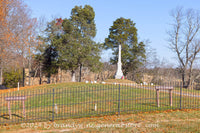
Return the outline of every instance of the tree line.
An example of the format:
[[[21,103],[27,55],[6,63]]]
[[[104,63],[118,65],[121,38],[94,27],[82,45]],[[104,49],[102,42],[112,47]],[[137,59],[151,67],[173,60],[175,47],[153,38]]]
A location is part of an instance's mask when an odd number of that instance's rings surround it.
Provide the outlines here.
[[[147,72],[150,70],[157,70],[158,66],[154,65],[155,58],[154,53],[148,49],[148,41],[139,41],[136,25],[131,19],[120,17],[115,20],[109,30],[109,34],[103,43],[93,41],[97,32],[95,21],[95,11],[90,5],[80,6],[76,6],[71,10],[71,14],[69,18],[56,18],[46,24],[44,30],[41,27],[40,22],[36,18],[32,18],[30,10],[22,0],[0,0],[0,6],[2,7],[0,10],[0,83],[10,87],[14,87],[18,84],[14,83],[20,81],[22,86],[24,86],[25,67],[29,69],[29,86],[30,84],[30,76],[39,76],[41,80],[43,75],[48,76],[48,83],[50,83],[50,79],[52,75],[57,74],[59,69],[71,72],[71,80],[75,82],[75,72],[79,69],[79,77],[78,81],[81,82],[82,72],[83,67],[87,67],[91,72],[98,72],[108,68],[109,65],[116,64],[118,59],[118,45],[121,44],[122,48],[122,69],[124,74],[128,79],[141,82],[142,73]],[[189,10],[177,9],[171,14],[174,19],[171,30],[168,32],[169,36],[169,47],[177,54],[177,58],[180,65],[177,67],[179,71],[175,71],[183,82],[186,89],[194,80],[200,76],[196,74],[197,71],[193,69],[194,63],[198,58],[200,50],[199,39],[199,13],[194,10]],[[104,63],[100,62],[102,50],[106,50],[110,48],[113,52],[109,63]],[[154,64],[151,67],[150,64]]]
[[[133,72],[142,65],[145,61],[145,45],[142,41],[138,43],[137,34],[137,30],[135,24],[132,20],[123,18],[121,17],[114,21],[113,24],[109,30],[110,32],[108,38],[106,38],[104,43],[100,43],[93,41],[96,34],[95,13],[92,7],[88,5],[83,6],[76,6],[72,9],[70,18],[58,18],[48,23],[44,36],[40,37],[44,43],[44,49],[40,51],[37,55],[38,61],[42,59],[43,71],[47,73],[48,78],[50,79],[51,75],[57,73],[59,67],[63,70],[70,70],[72,77],[72,81],[75,81],[75,71],[79,68],[79,82],[81,82],[81,75],[82,67],[87,67],[93,72],[97,72],[102,70],[104,64],[100,60],[100,52],[104,49],[113,49],[113,58],[111,58],[111,63],[116,65],[118,54],[118,45],[122,43],[122,55],[123,71],[126,76],[129,72]],[[131,79],[134,79],[133,74]]]

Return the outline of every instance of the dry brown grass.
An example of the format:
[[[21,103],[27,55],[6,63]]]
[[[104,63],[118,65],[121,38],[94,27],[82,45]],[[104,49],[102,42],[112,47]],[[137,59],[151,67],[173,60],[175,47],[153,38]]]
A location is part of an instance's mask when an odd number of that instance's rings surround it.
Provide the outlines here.
[[[51,125],[49,129],[44,128],[44,122],[36,123],[34,124],[37,125],[41,124],[42,125],[35,128],[36,127],[28,127],[24,128],[20,125],[22,124],[12,125],[7,125],[3,126],[0,128],[0,132],[8,132],[12,133],[17,132],[31,132],[29,133],[38,132],[50,132],[54,133],[59,132],[101,132],[108,133],[112,132],[116,133],[125,132],[141,132],[145,133],[152,132],[158,133],[163,132],[165,133],[170,132],[182,132],[186,133],[193,132],[198,132],[200,129],[200,110],[196,110],[186,109],[179,111],[181,110],[171,111],[173,110],[165,111],[158,111],[142,113],[134,114],[116,115],[85,118],[73,119],[59,120],[52,123],[53,122],[47,122],[45,123]],[[124,124],[124,125],[129,123],[130,124],[136,125],[136,128],[135,126],[125,127],[97,127],[100,125]],[[74,123],[74,126],[83,125],[83,127],[81,128],[63,127],[57,128],[53,127],[54,124],[58,124],[60,125],[64,124],[73,125]],[[87,127],[87,125],[93,125],[94,127]],[[31,125],[26,124],[29,126]]]
[[[135,84],[135,82],[130,80],[124,79],[108,79],[103,82],[110,83],[130,83]]]

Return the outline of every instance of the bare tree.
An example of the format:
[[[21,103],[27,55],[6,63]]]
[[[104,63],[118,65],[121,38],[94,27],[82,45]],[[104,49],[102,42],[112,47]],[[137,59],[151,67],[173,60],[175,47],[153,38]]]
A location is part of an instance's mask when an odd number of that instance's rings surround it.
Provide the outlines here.
[[[9,59],[7,58],[8,56],[7,47],[9,46],[11,41],[9,40],[13,40],[11,38],[12,35],[9,28],[8,23],[9,20],[8,19],[9,13],[11,9],[10,6],[13,2],[14,1],[8,0],[1,0],[0,3],[0,8],[1,6],[0,11],[0,85],[2,84],[3,76],[3,70],[5,63],[6,65],[5,59]]]
[[[102,81],[107,80],[109,78],[114,77],[114,75],[116,71],[115,72],[116,68],[116,65],[111,65],[110,63],[106,62],[103,63],[103,68],[101,72],[98,73],[97,79],[101,80]]]
[[[200,51],[200,35],[199,37],[200,29],[200,19],[199,12],[192,9],[184,10],[182,9],[184,8],[176,8],[176,10],[172,11],[171,15],[174,21],[172,25],[172,29],[168,32],[169,36],[169,41],[170,49],[176,53],[179,64],[180,69],[181,71],[181,75],[184,88],[188,88],[192,80],[193,76],[193,65]]]
[[[27,66],[31,69],[31,64],[30,64],[35,47],[35,45],[37,45],[35,28],[36,24],[36,19],[31,18],[31,13],[27,6],[27,5],[24,4],[23,0],[0,0],[0,52],[0,84],[2,84],[2,77],[3,69],[14,62],[18,61],[19,62],[14,64],[20,64],[21,68],[23,65],[23,67]]]
[[[29,68],[29,72],[30,72],[32,56],[35,50],[35,48],[37,44],[36,35],[36,31],[35,31],[37,23],[36,19],[32,18],[31,17],[31,12],[27,6],[20,0],[15,0],[11,6],[13,7],[11,13],[10,11],[9,17],[10,21],[9,22],[9,26],[13,35],[13,37],[15,41],[11,47],[10,48],[13,52],[21,56],[22,57],[20,61],[23,66],[23,74],[24,72],[24,68],[27,67]],[[30,84],[30,73],[29,75],[29,86]],[[23,78],[23,87],[24,85],[24,76]]]

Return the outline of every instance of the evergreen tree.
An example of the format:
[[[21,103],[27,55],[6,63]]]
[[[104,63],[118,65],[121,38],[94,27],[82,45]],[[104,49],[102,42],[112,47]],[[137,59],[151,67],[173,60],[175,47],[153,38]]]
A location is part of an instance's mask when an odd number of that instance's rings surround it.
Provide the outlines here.
[[[52,74],[56,74],[58,71],[58,67],[57,60],[58,54],[56,48],[51,45],[50,45],[48,46],[47,46],[44,53],[43,54],[43,59],[44,57],[43,62],[43,71],[47,73],[48,81],[48,83],[50,83],[50,79]]]
[[[47,74],[48,79],[48,83],[50,83],[50,79],[52,74],[56,74],[58,71],[59,66],[58,61],[58,51],[56,45],[58,40],[61,33],[61,31],[58,25],[56,25],[56,21],[54,20],[47,24],[47,28],[45,30],[45,36],[41,39],[43,39],[45,43],[44,46],[45,47],[43,53],[42,52],[42,57],[40,57],[40,61],[42,59],[42,66],[43,71]]]
[[[72,74],[72,77],[74,77],[75,71],[77,68],[81,68],[80,69],[79,81],[81,82],[81,71],[83,66],[88,67],[93,71],[99,70],[101,68],[100,57],[100,44],[95,43],[93,40],[96,34],[96,28],[94,20],[95,14],[92,7],[88,5],[85,5],[83,9],[82,6],[76,6],[72,9],[71,16],[69,19],[64,19],[62,23],[62,30],[63,32],[60,37],[57,41],[57,45],[59,53],[59,60],[62,69],[67,69],[71,70]]]
[[[105,45],[104,43],[105,49],[112,49],[114,57],[110,59],[110,61],[112,64],[116,64],[118,60],[118,45],[121,44],[122,48],[121,54],[122,64],[122,70],[125,76],[129,72],[134,72],[139,66],[143,64],[146,58],[145,53],[145,45],[142,41],[138,43],[137,32],[137,30],[135,26],[135,23],[129,19],[126,19],[121,17],[114,21],[113,25],[109,30],[110,33],[109,34],[108,38],[105,39]]]

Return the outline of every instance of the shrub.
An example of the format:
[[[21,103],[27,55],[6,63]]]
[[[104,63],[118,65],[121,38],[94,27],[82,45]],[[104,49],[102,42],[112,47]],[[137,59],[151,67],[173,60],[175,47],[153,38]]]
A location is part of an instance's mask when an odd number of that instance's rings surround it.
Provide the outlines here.
[[[13,71],[6,71],[3,73],[3,77],[4,81],[3,79],[3,85],[4,85],[8,88],[13,88],[17,87],[17,83],[21,81],[22,77],[22,73],[19,71],[15,71],[11,70]]]

